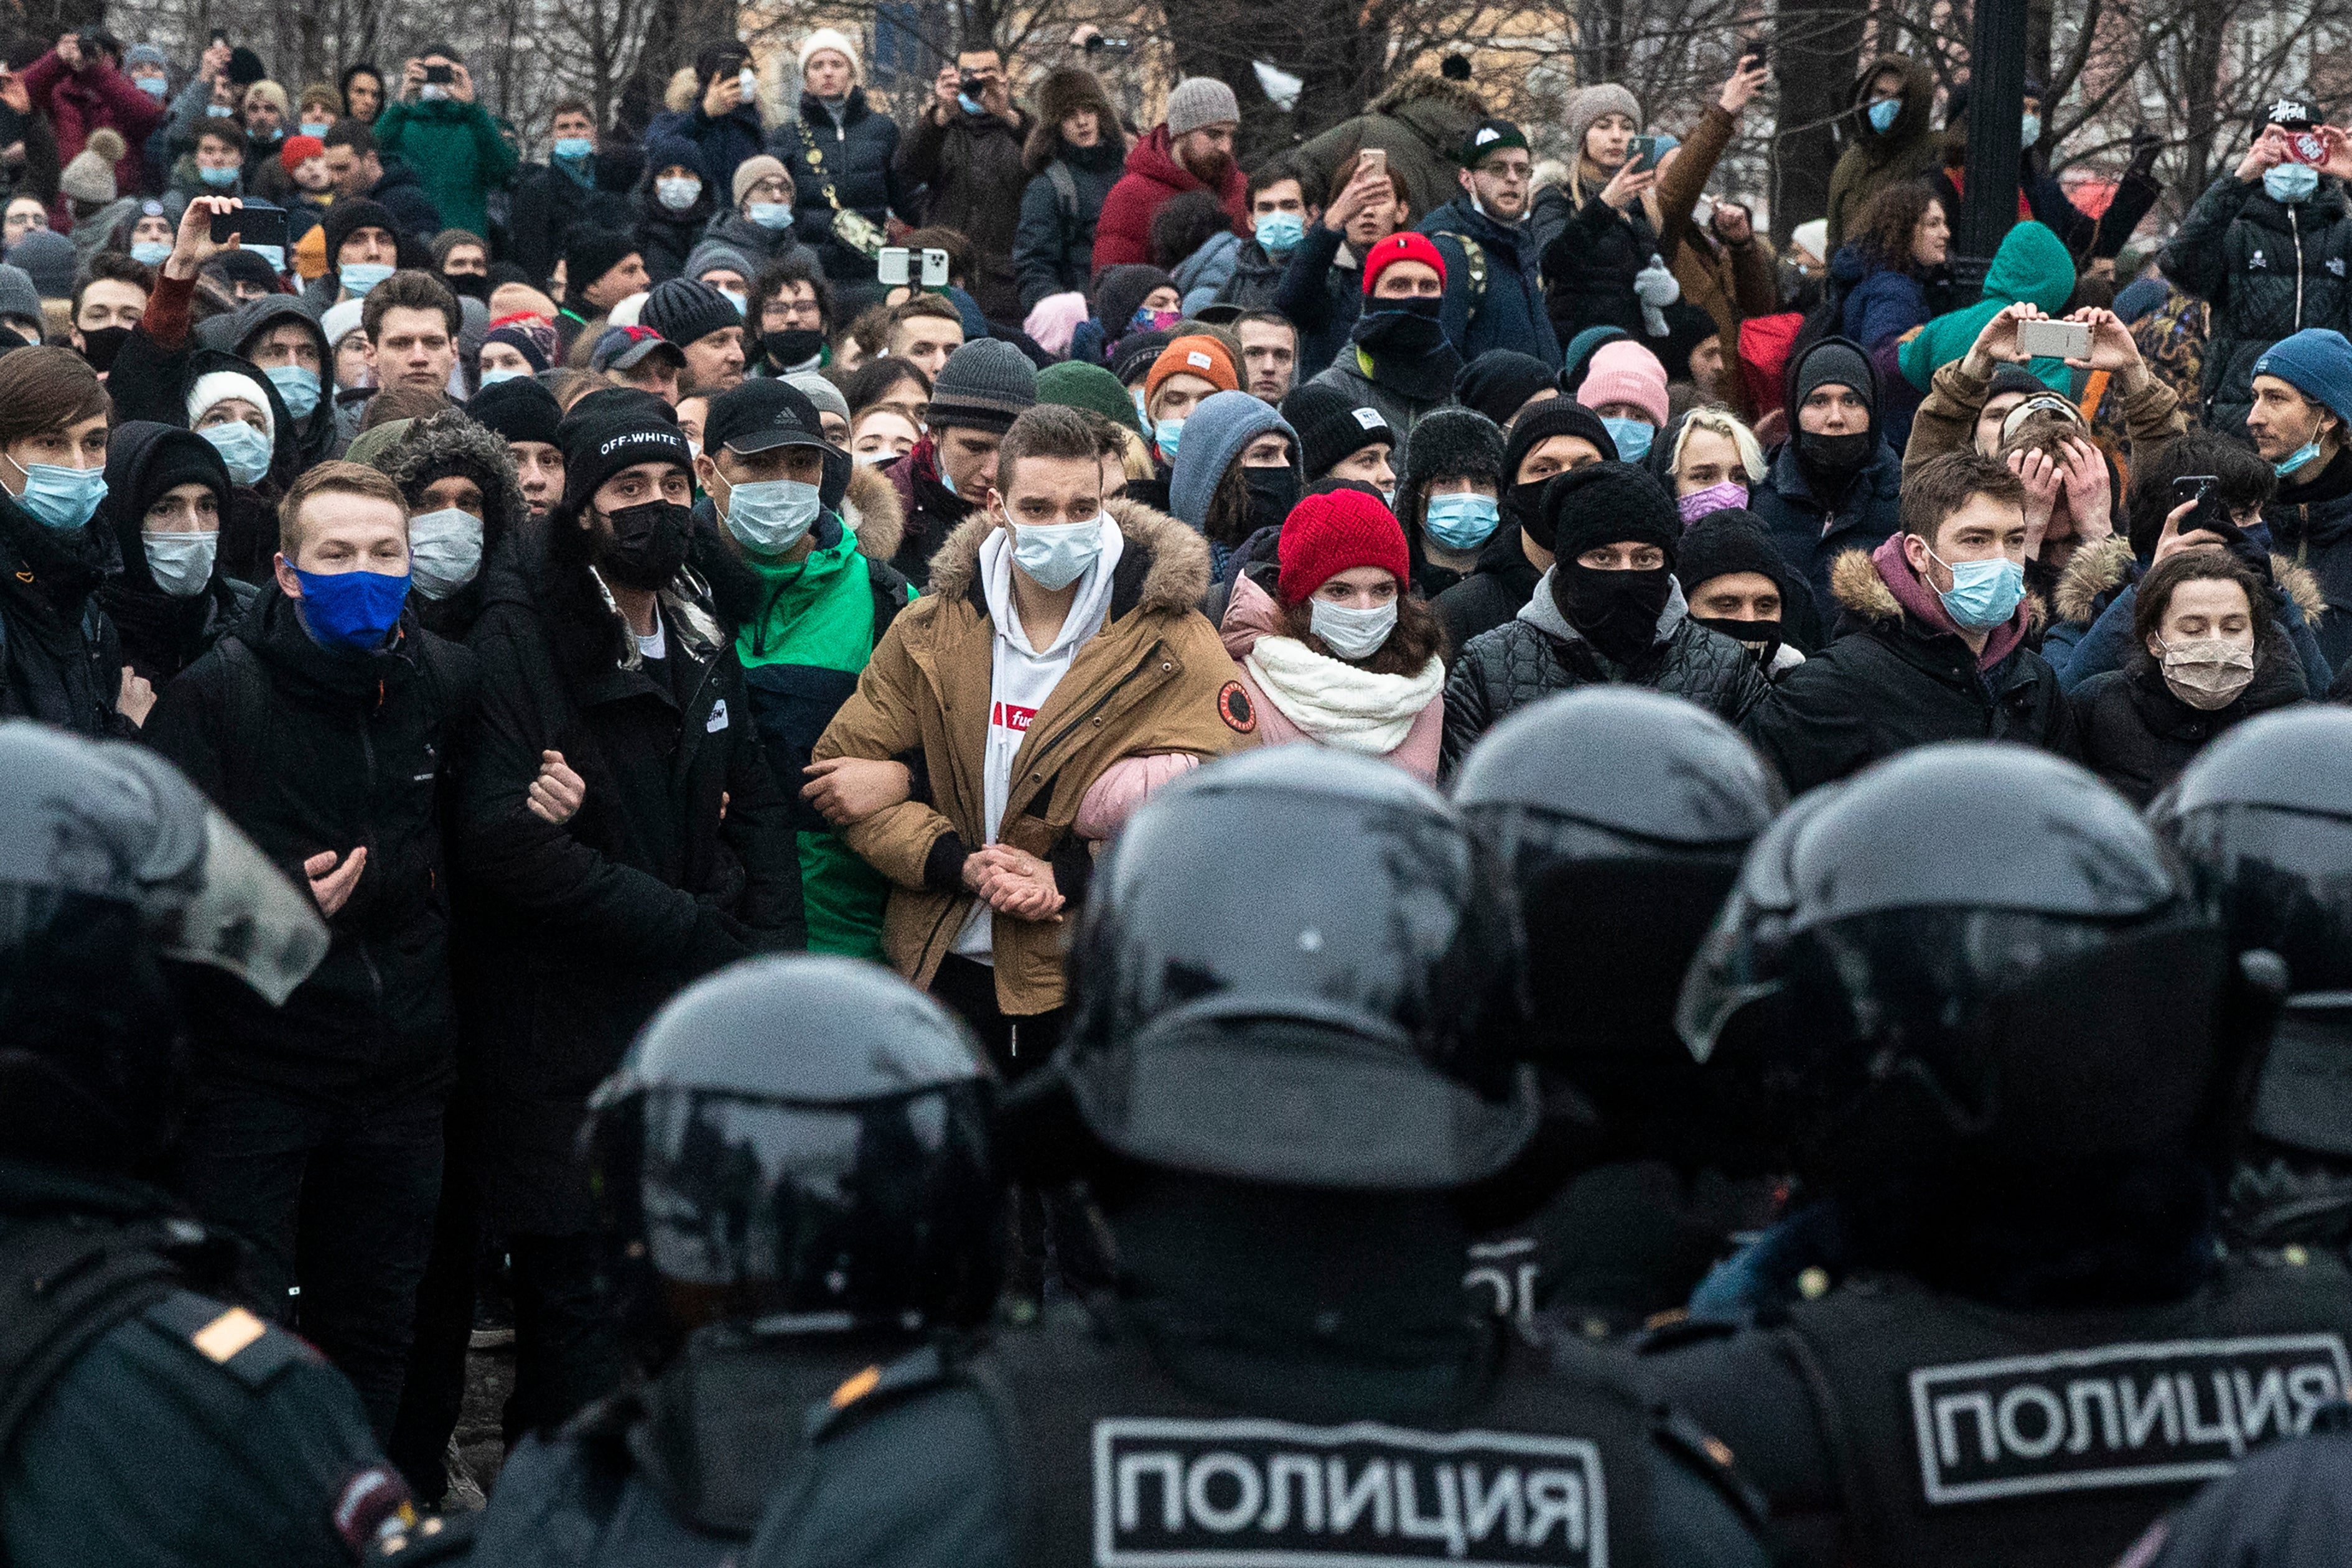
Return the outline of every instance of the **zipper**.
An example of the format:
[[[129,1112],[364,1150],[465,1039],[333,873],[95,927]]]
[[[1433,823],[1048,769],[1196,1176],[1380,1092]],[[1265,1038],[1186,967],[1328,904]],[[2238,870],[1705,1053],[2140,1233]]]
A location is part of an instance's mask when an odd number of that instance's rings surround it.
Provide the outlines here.
[[[2294,322],[2298,331],[2303,326],[2302,316],[2303,303],[2304,272],[2299,225],[2294,220],[2295,215],[2290,213],[2290,231],[2294,241],[2296,263],[2295,271],[2295,300]]]
[[[1108,685],[1099,698],[1087,710],[1074,717],[1046,742],[1040,746],[1031,760],[1033,763],[1043,758],[1055,746],[1095,717],[1116,697],[1121,694],[1139,669],[1161,653],[1164,644],[1156,640],[1140,661],[1115,681]],[[1146,693],[1139,691],[1133,694],[1139,697]]]

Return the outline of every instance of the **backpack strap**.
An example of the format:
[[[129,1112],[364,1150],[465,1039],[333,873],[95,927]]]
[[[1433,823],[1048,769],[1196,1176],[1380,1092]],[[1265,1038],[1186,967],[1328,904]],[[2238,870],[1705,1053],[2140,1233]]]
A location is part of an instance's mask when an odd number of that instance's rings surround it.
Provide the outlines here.
[[[226,726],[219,749],[225,799],[220,803],[225,813],[234,817],[256,785],[253,739],[268,721],[267,674],[250,646],[234,629],[223,636],[216,647],[227,674]]]
[[[1488,258],[1482,245],[1466,236],[1457,234],[1451,237],[1463,247],[1466,264],[1468,282],[1466,320],[1475,319],[1486,295],[1488,279]]]
[[[1045,172],[1055,192],[1066,226],[1074,232],[1082,226],[1079,198],[1073,174],[1060,159],[1048,163]]]
[[[58,1216],[7,1227],[0,1252],[0,1453],[5,1453],[31,1409],[85,1349],[117,1325],[173,1293],[179,1270],[152,1246],[158,1238],[149,1227],[93,1224],[83,1216]]]

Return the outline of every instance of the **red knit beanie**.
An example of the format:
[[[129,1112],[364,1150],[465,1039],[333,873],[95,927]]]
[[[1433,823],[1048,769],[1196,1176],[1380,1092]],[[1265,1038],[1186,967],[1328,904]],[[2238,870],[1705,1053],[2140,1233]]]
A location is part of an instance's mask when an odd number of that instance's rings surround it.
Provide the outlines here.
[[[1406,260],[1423,263],[1434,269],[1442,285],[1447,270],[1443,256],[1430,238],[1409,231],[1390,236],[1377,242],[1366,256],[1362,265],[1362,290],[1367,299],[1370,298],[1381,273],[1389,265]]]
[[[1393,574],[1401,591],[1409,586],[1411,565],[1402,528],[1392,513],[1378,500],[1360,490],[1342,488],[1305,498],[1290,511],[1278,534],[1279,594],[1286,605],[1302,603],[1336,574],[1360,566],[1378,566]]]
[[[323,156],[325,149],[323,141],[319,138],[299,134],[287,138],[279,154],[282,169],[290,176],[301,163],[310,158]]]

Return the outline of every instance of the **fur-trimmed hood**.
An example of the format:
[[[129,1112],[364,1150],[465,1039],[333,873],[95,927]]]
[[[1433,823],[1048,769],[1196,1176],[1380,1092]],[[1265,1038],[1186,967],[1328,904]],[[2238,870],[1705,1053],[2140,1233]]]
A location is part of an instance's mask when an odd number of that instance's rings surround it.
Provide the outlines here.
[[[2087,626],[2105,606],[2101,600],[2137,580],[2140,572],[2128,541],[2119,534],[2075,552],[2053,594],[2053,608],[2058,622]],[[2273,579],[2308,622],[2315,624],[2326,614],[2327,606],[2323,588],[2315,575],[2305,567],[2274,552],[2269,558]]]
[[[1418,74],[1405,77],[1383,91],[1367,108],[1366,113],[1406,117],[1403,111],[1422,104],[1435,107],[1475,120],[1486,118],[1488,110],[1484,100],[1472,85],[1442,77]]]
[[[1078,67],[1066,67],[1048,71],[1031,93],[1035,119],[1024,145],[1024,171],[1034,176],[1065,150],[1058,132],[1062,121],[1084,110],[1093,109],[1097,116],[1103,145],[1115,147],[1122,158],[1129,141],[1117,110],[1099,79],[1090,70]]]
[[[484,494],[485,556],[529,513],[510,452],[505,439],[456,409],[449,409],[410,423],[400,440],[383,457],[381,470],[399,487],[413,510],[420,506],[425,487],[437,479],[457,473],[472,479]]]
[[[855,465],[852,468],[840,510],[844,522],[856,535],[858,552],[872,561],[888,563],[896,554],[903,540],[906,512],[895,488],[877,466]]]
[[[1904,608],[1880,574],[1870,552],[1858,549],[1841,552],[1831,567],[1831,588],[1839,605],[1857,617],[1881,626],[1901,622]],[[2049,608],[2039,595],[2027,594],[2029,637],[2048,624]]]
[[[1177,520],[1135,500],[1115,497],[1103,507],[1118,524],[1126,542],[1111,607],[1114,619],[1138,610],[1181,614],[1197,608],[1210,586],[1211,559],[1206,540]],[[973,595],[978,585],[978,549],[993,525],[984,513],[969,518],[950,533],[929,565],[930,593],[950,603]]]

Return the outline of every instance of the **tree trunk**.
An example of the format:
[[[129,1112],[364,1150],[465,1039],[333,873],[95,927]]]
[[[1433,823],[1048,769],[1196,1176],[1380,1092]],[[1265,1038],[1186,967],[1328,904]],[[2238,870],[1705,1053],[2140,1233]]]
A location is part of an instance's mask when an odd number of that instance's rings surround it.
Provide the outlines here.
[[[1778,9],[1771,63],[1779,89],[1779,121],[1787,129],[1775,137],[1772,153],[1771,228],[1775,240],[1785,247],[1796,225],[1826,215],[1830,178],[1842,149],[1833,126],[1851,109],[1853,83],[1859,68],[1865,12],[1864,0],[1784,0]]]

